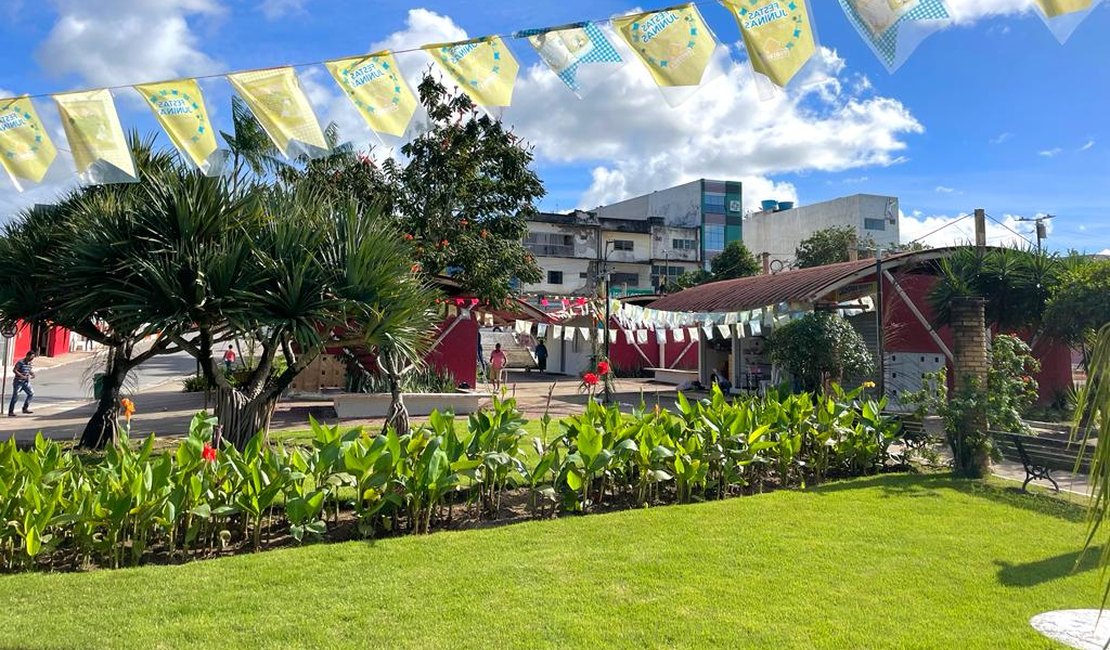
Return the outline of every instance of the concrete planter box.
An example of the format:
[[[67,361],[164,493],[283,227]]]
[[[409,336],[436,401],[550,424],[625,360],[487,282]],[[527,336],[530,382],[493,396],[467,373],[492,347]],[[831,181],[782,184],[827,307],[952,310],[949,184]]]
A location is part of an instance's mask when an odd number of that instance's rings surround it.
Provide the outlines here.
[[[429,416],[435,409],[443,412],[450,411],[457,415],[465,415],[477,411],[484,396],[478,393],[405,393],[404,402],[410,416],[419,417]],[[333,404],[339,419],[364,419],[383,418],[388,415],[391,398],[390,394],[368,394],[346,393],[334,397]]]

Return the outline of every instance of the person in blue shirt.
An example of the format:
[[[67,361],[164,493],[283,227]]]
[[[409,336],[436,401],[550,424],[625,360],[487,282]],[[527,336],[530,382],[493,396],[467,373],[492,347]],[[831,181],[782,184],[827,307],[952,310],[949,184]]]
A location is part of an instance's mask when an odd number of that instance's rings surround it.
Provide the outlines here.
[[[8,416],[15,417],[15,407],[20,392],[24,392],[26,396],[23,407],[22,412],[26,414],[32,413],[29,408],[34,394],[30,381],[36,376],[33,370],[33,362],[36,355],[34,351],[28,351],[24,358],[16,362],[13,368],[14,374],[13,387]]]

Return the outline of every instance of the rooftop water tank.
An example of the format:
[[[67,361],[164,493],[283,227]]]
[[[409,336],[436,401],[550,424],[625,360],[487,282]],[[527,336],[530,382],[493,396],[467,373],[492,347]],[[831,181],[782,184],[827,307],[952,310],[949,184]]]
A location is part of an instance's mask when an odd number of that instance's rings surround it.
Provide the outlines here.
[[[794,202],[788,201],[778,202],[778,210],[781,211],[789,210],[794,208]]]
[[[777,209],[779,204],[776,200],[763,200],[761,203],[762,211],[773,211]]]

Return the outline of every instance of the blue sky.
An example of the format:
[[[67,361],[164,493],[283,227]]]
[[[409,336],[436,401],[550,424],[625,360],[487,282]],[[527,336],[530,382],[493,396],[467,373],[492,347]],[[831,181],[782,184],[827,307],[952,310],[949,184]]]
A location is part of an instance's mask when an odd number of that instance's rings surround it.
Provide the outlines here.
[[[545,209],[586,207],[702,176],[745,180],[748,206],[763,198],[793,198],[804,203],[860,192],[891,194],[901,198],[904,240],[921,235],[978,206],[1018,230],[1017,217],[1056,213],[1049,245],[1095,252],[1110,248],[1110,52],[1110,2],[1103,2],[1061,47],[1025,0],[948,0],[957,24],[933,35],[897,73],[888,75],[833,1],[821,0],[812,7],[821,45],[828,48],[803,83],[772,99],[762,101],[749,76],[735,23],[719,5],[705,4],[701,9],[720,40],[730,45],[735,64],[676,110],[667,106],[637,64],[626,67],[605,87],[580,102],[543,68],[523,41],[510,43],[523,66],[513,106],[503,116],[537,147],[538,168],[549,190]],[[538,2],[279,0],[9,0],[0,11],[0,37],[11,55],[0,79],[0,94],[45,93],[327,59],[364,52],[384,44],[395,47],[603,17],[657,5],[611,0]],[[372,138],[319,66],[298,70],[322,121],[337,121],[350,138],[363,144]],[[62,180],[19,196],[6,179],[0,180],[0,218],[29,201],[47,201]],[[156,129],[129,89],[115,92],[125,128]],[[203,84],[217,126],[226,126],[230,88],[220,79]],[[399,61],[411,78],[420,73],[429,60],[418,52]],[[968,229],[948,228],[929,242],[967,238]],[[36,104],[56,124],[50,101]],[[1011,235],[997,226],[990,233],[997,242]]]

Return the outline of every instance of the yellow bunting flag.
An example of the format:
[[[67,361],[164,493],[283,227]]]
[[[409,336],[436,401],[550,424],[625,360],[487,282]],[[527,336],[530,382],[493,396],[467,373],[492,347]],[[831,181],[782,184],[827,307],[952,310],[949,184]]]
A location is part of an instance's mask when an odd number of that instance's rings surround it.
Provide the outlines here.
[[[87,183],[137,182],[137,173],[134,161],[109,90],[103,89],[94,91],[60,94],[53,97],[58,109],[79,176]]]
[[[28,96],[0,100],[0,162],[20,191],[24,189],[24,182],[40,183],[56,157],[56,150],[44,128]]]
[[[423,47],[432,57],[478,105],[490,107],[510,106],[519,66],[508,47],[500,37],[490,37],[457,43],[445,43],[428,45]]]
[[[329,147],[313,111],[292,67],[229,74],[227,78],[258,120],[277,148],[287,157],[295,157],[302,154],[314,157],[327,153]]]
[[[1091,8],[1093,0],[1037,0],[1037,3],[1047,17],[1051,18],[1063,15],[1087,10]]]
[[[326,66],[338,84],[356,106],[371,128],[377,132],[399,137],[404,134],[416,110],[417,100],[402,75],[391,52],[384,51],[366,56],[325,62]]]
[[[732,12],[739,25],[751,63],[756,72],[764,75],[780,87],[786,86],[816,52],[816,43],[805,0],[722,0],[723,4]]]
[[[689,86],[699,86],[718,43],[696,8],[691,3],[662,10],[614,18],[612,22],[624,40],[629,44],[660,87]]]
[[[134,88],[142,95],[176,148],[206,174],[218,174],[219,170],[213,156],[218,148],[199,86],[194,79],[173,81],[138,85]]]

